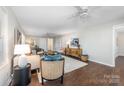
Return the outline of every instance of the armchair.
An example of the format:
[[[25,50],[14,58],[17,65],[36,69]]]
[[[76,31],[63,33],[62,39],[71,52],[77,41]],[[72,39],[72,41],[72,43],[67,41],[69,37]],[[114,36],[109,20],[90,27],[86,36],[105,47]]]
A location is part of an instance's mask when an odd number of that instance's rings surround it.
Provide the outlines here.
[[[54,61],[45,61],[43,58],[41,62],[40,61],[41,65],[40,63],[41,69],[41,74],[42,84],[44,84],[44,80],[43,82],[44,78],[46,80],[53,80],[61,78],[61,83],[63,83],[64,69],[64,57],[63,59]]]

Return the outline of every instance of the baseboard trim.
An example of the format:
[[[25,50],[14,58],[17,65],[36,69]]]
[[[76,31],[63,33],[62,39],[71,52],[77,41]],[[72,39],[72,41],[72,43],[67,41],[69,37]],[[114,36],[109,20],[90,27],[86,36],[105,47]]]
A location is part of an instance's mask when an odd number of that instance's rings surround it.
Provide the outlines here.
[[[108,64],[98,61],[90,59],[88,60],[99,64],[100,64],[111,67],[115,67],[115,65],[112,65]]]

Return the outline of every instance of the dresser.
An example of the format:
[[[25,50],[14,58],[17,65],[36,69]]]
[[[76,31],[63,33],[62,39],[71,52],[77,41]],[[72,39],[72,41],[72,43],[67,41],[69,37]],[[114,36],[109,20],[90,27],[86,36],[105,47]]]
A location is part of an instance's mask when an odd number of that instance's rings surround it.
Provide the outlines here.
[[[80,48],[65,48],[65,55],[67,55],[75,57],[81,58],[82,53],[82,49]]]

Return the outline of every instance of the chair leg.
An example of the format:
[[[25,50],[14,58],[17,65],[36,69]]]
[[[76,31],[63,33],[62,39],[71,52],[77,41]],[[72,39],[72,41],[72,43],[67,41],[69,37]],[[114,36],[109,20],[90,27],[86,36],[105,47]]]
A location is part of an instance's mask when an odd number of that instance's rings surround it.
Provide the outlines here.
[[[42,85],[44,85],[44,81],[42,77]]]
[[[63,76],[61,76],[61,84],[63,84]]]

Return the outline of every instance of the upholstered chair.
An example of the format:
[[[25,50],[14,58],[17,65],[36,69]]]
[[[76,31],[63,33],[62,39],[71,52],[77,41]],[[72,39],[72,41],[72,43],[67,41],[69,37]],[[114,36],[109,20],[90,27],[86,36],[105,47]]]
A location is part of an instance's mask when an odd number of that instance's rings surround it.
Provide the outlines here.
[[[41,74],[42,84],[44,84],[44,79],[47,80],[55,80],[60,78],[61,79],[61,83],[63,83],[64,69],[64,58],[60,59],[62,60],[50,61],[45,61],[43,58],[40,65],[41,67]]]

